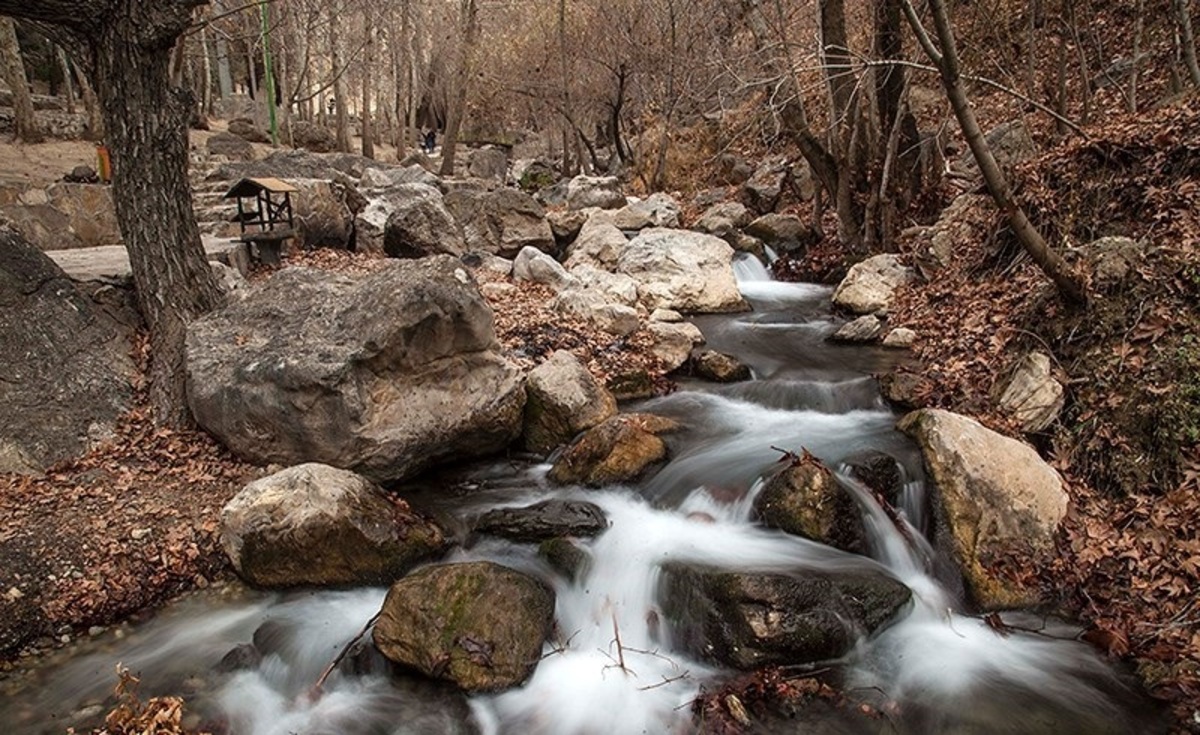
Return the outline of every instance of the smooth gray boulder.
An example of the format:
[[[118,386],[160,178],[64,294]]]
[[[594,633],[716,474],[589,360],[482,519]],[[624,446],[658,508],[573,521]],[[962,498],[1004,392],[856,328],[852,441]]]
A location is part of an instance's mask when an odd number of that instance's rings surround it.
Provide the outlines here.
[[[846,276],[836,289],[833,298],[833,304],[859,315],[885,311],[890,307],[896,289],[911,282],[916,277],[912,270],[902,264],[898,256],[891,254],[881,254],[866,259],[850,268]]]
[[[740,293],[732,268],[733,250],[726,242],[714,236],[689,231],[660,228],[652,228],[643,231],[617,253],[616,271],[629,276],[638,282],[639,301],[648,309],[663,308],[688,313],[712,313],[741,311],[748,308]]]
[[[576,210],[594,207],[605,209],[617,209],[626,206],[626,198],[620,189],[620,181],[615,177],[599,177],[580,175],[570,180],[567,186],[567,209]]]
[[[505,448],[520,432],[525,395],[522,373],[500,355],[491,311],[464,265],[448,255],[392,262],[366,276],[296,268],[281,270],[240,299],[192,323],[187,336],[187,377],[189,404],[198,423],[240,456],[257,464],[319,462],[356,471],[378,481],[402,479],[443,461],[482,456]]]
[[[378,485],[357,474],[314,462],[289,468],[247,484],[224,508],[221,515],[221,544],[239,576],[253,585],[265,587],[308,585],[390,584],[418,563],[439,553],[449,544],[436,524],[414,513],[405,503],[387,496]]]
[[[557,245],[554,234],[542,208],[532,196],[517,189],[503,188],[492,191],[455,190],[445,195],[444,201],[447,209],[461,228],[467,250],[474,252],[484,252],[496,254],[506,258],[514,258],[524,247],[533,247],[546,252],[555,252]]]
[[[466,244],[458,224],[447,209],[440,191],[426,184],[404,184],[391,189],[387,195],[391,208],[385,224],[383,240],[383,250],[387,255],[397,258],[419,258],[434,254],[460,255],[466,251]]]

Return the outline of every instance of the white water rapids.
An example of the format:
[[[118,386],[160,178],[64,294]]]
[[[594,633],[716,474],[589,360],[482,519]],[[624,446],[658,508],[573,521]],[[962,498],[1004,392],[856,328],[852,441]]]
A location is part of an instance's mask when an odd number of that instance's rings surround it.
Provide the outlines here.
[[[118,661],[140,672],[148,687],[182,693],[207,719],[238,735],[456,733],[571,735],[694,732],[690,703],[703,688],[714,688],[728,672],[678,650],[662,612],[660,575],[670,561],[747,572],[878,570],[892,575],[913,590],[913,601],[890,627],[860,645],[835,666],[845,689],[879,706],[891,703],[887,718],[869,719],[852,712],[827,711],[759,722],[755,730],[766,732],[1043,733],[1147,732],[1157,726],[1138,711],[1138,696],[1065,625],[1018,613],[1004,619],[1023,628],[1002,635],[977,617],[966,615],[931,565],[938,555],[923,536],[929,529],[919,457],[893,428],[895,417],[881,402],[869,376],[885,359],[878,350],[827,346],[822,340],[832,329],[826,287],[775,283],[757,261],[738,260],[738,279],[755,313],[697,320],[714,348],[739,354],[759,380],[726,387],[692,385],[638,408],[677,418],[689,429],[671,441],[672,460],[645,484],[595,491],[548,486],[544,466],[515,468],[498,461],[462,475],[480,490],[444,500],[439,512],[466,519],[494,507],[524,505],[551,497],[586,500],[601,506],[612,526],[597,538],[583,542],[591,561],[574,583],[555,573],[528,547],[488,538],[456,552],[450,560],[489,559],[537,574],[555,586],[557,635],[530,680],[515,690],[466,700],[442,686],[390,675],[365,664],[335,673],[315,703],[303,696],[333,657],[380,607],[384,589],[263,594],[246,591],[186,599],[121,640],[101,639],[94,650],[34,673],[29,687],[0,703],[0,718],[12,733],[59,732],[85,715],[95,715]],[[833,467],[875,451],[898,459],[909,478],[900,506],[904,533],[843,466],[838,477],[861,506],[872,559],[762,528],[750,518],[754,496],[781,456],[774,448],[807,449]],[[259,667],[231,675],[214,674],[214,666],[228,650],[252,640],[265,655]]]

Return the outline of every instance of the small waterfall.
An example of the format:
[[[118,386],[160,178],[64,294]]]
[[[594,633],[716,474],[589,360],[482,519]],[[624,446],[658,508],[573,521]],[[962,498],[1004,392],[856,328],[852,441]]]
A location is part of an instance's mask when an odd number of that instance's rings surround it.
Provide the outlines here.
[[[532,679],[509,691],[467,699],[427,681],[385,673],[333,673],[317,701],[304,696],[328,663],[380,606],[384,590],[320,591],[270,595],[250,592],[230,600],[199,596],[166,612],[124,641],[101,637],[94,652],[38,674],[29,693],[0,702],[0,717],[14,734],[53,732],[82,723],[71,709],[97,709],[118,660],[141,672],[148,692],[185,693],[190,708],[229,725],[232,735],[427,733],[505,735],[683,733],[692,731],[690,703],[700,690],[726,673],[675,648],[663,617],[660,581],[665,564],[690,564],[741,572],[872,571],[890,574],[912,590],[912,604],[875,638],[862,640],[838,667],[848,694],[873,701],[889,718],[869,732],[932,733],[1145,733],[1154,727],[1132,704],[1138,700],[1090,647],[1074,641],[1068,625],[1006,613],[1007,629],[963,613],[959,601],[932,574],[937,552],[930,546],[921,462],[913,446],[898,432],[870,377],[875,354],[864,348],[830,348],[823,341],[830,288],[776,283],[758,260],[744,254],[734,263],[740,286],[756,313],[698,319],[713,348],[732,352],[769,380],[683,391],[645,403],[640,409],[676,418],[686,430],[667,437],[673,458],[644,484],[595,490],[550,487],[543,466],[518,468],[503,460],[462,469],[459,484],[476,488],[469,494],[447,493],[440,479],[414,498],[465,527],[473,516],[492,507],[526,504],[553,497],[589,500],[606,512],[611,528],[594,539],[580,540],[591,561],[575,582],[553,574],[529,547],[489,538],[457,551],[448,561],[488,559],[540,575],[555,585],[557,640],[548,643]],[[780,450],[812,452],[826,463],[861,509],[870,556],[855,555],[759,526],[752,518],[753,500],[782,457]],[[887,507],[843,463],[874,454],[891,456],[900,462],[903,489]],[[213,670],[226,651],[253,639],[264,654],[261,663],[231,676]],[[835,723],[814,732],[863,732],[864,721],[852,710],[825,712]],[[795,732],[800,725],[790,721],[779,731]]]

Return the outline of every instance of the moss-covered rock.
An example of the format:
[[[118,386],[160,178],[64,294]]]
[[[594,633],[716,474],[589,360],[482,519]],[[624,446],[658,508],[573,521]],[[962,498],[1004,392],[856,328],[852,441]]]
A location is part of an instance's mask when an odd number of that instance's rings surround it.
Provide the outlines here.
[[[539,659],[541,647],[551,632],[555,600],[553,592],[544,583],[523,573],[489,562],[475,562],[426,567],[391,585],[373,634],[376,646],[390,660],[419,671],[431,677],[449,681],[469,692],[497,691],[520,684],[533,672]]]

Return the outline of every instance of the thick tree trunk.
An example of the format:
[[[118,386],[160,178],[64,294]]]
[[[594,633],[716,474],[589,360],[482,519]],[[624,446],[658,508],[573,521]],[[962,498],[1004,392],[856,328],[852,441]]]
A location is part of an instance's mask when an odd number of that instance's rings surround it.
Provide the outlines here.
[[[98,31],[93,40],[96,82],[100,95],[113,162],[113,191],[118,219],[130,257],[139,303],[150,330],[153,351],[150,373],[150,395],[158,421],[173,425],[185,424],[189,417],[185,393],[184,340],[187,323],[221,303],[222,295],[205,256],[192,209],[192,198],[187,173],[187,130],[191,101],[186,91],[169,88],[167,74],[171,46],[168,38],[137,38],[141,25],[130,23],[123,18],[153,18],[170,12],[151,9],[157,0],[123,0],[124,10]],[[185,30],[188,15],[184,14],[171,37]]]
[[[1015,200],[1008,182],[991,151],[970,104],[961,75],[956,48],[944,0],[929,0],[940,47],[940,51],[925,30],[910,0],[903,0],[907,17],[925,52],[939,69],[941,78],[952,108],[974,157],[983,175],[986,187],[999,208],[1006,214],[1011,228],[1024,249],[1054,283],[1065,300],[1076,305],[1086,305],[1087,295],[1083,280],[1070,267],[1059,254],[1052,250]]]
[[[8,17],[0,17],[0,62],[4,78],[13,94],[15,138],[27,142],[41,142],[42,136],[36,124],[32,99],[18,43],[14,21]]]

